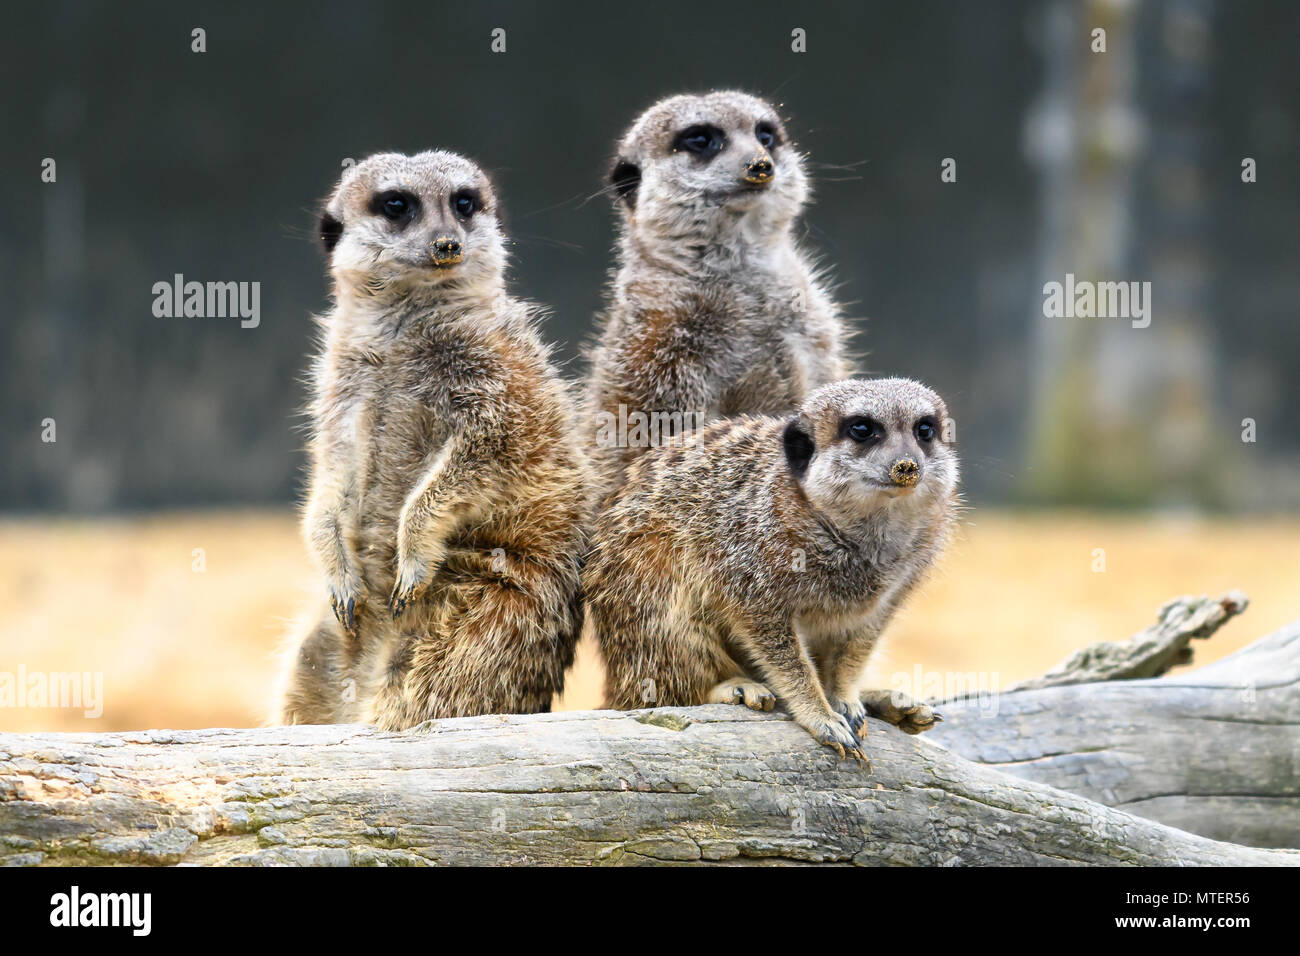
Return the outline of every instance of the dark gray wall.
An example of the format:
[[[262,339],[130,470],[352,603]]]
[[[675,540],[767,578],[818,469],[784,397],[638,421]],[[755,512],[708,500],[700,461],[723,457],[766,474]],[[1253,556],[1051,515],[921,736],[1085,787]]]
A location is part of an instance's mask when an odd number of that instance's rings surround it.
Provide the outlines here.
[[[811,5],[749,0],[742,4],[660,3],[649,5],[323,3],[301,5],[51,3],[6,9],[0,239],[5,466],[0,482],[0,508],[87,511],[168,505],[289,500],[300,482],[302,375],[311,335],[309,315],[324,304],[326,285],[312,230],[315,204],[330,188],[345,157],[442,146],[469,154],[496,174],[515,244],[514,288],[554,307],[545,332],[572,359],[600,302],[612,234],[613,213],[599,190],[614,138],[641,108],[668,92],[735,85],[782,101],[796,140],[812,155],[818,202],[807,212],[807,241],[830,263],[862,331],[871,371],[913,375],[944,391],[962,424],[969,487],[977,500],[1014,500],[1030,319],[1041,303],[1035,175],[1022,156],[1022,124],[1043,68],[1027,37],[1034,4],[914,3]],[[1220,47],[1211,121],[1225,191],[1216,194],[1215,276],[1225,378],[1236,368],[1260,368],[1272,384],[1265,398],[1285,438],[1272,451],[1295,453],[1300,427],[1283,412],[1297,405],[1295,112],[1300,95],[1292,48],[1300,17],[1290,4],[1236,4],[1216,22]],[[154,318],[152,286],[178,272],[193,280],[261,281],[262,326],[245,331],[232,319]],[[1261,183],[1247,192],[1234,187],[1241,154],[1259,158]],[[1012,385],[984,398],[977,383],[990,367]],[[945,155],[959,159],[959,184],[941,185],[938,165]],[[791,28],[808,30],[808,53],[790,52]],[[207,30],[207,53],[190,53],[190,30]],[[42,158],[57,159],[58,182],[40,182]],[[507,29],[507,53],[490,53],[490,32]],[[41,420],[57,420],[57,443],[40,442]]]

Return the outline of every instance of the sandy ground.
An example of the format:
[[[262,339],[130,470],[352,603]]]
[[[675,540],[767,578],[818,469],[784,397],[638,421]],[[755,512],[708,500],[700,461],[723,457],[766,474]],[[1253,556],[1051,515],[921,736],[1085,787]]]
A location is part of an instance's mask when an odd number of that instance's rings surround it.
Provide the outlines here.
[[[79,672],[102,678],[101,715],[87,718],[84,707],[15,706],[0,700],[0,730],[101,730],[251,725],[266,722],[278,667],[278,652],[296,616],[320,608],[319,589],[290,511],[176,513],[103,520],[0,520],[0,571],[6,612],[0,620],[0,676]],[[1043,672],[1074,650],[1094,640],[1124,639],[1152,622],[1157,607],[1173,595],[1243,589],[1253,598],[1249,611],[1196,650],[1202,664],[1231,652],[1300,615],[1300,519],[1207,520],[1050,513],[972,513],[933,577],[896,620],[872,666],[873,684],[933,691],[975,681],[994,689]],[[572,710],[599,706],[601,674],[595,651],[584,644],[559,707]],[[1104,570],[1098,572],[1097,548],[1104,550]]]

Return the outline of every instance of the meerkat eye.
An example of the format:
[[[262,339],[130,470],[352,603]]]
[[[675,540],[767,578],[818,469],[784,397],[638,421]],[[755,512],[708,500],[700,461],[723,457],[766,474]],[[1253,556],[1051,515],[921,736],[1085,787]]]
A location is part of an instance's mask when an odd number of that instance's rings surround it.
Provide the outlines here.
[[[773,149],[778,143],[778,138],[774,128],[770,123],[764,122],[760,122],[757,126],[755,131],[757,140],[762,147],[769,150]]]
[[[408,221],[413,217],[418,206],[418,200],[412,194],[398,190],[389,190],[377,194],[372,200],[370,206],[372,213],[381,215],[393,222],[403,222]]]
[[[467,219],[473,215],[482,208],[482,202],[477,194],[469,190],[465,190],[452,195],[451,204],[456,214]]]
[[[914,431],[917,438],[923,442],[932,442],[937,436],[938,432],[936,423],[934,419],[928,417],[919,421],[916,425]]]
[[[725,144],[725,138],[721,130],[715,127],[706,125],[691,126],[679,133],[674,141],[673,146],[674,151],[685,151],[704,158],[710,159],[722,150]]]
[[[869,419],[857,418],[849,421],[846,425],[844,431],[849,438],[856,442],[862,443],[883,437],[883,431],[878,424]]]

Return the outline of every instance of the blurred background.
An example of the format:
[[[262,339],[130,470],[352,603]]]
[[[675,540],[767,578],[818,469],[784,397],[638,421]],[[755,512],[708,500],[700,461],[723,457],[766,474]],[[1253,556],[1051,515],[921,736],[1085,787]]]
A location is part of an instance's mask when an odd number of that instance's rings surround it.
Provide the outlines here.
[[[295,505],[303,483],[302,374],[327,287],[314,233],[315,211],[348,160],[386,149],[454,148],[492,170],[505,202],[516,292],[553,308],[544,328],[575,380],[609,266],[615,216],[600,190],[615,139],[641,109],[668,92],[737,86],[780,102],[795,141],[808,152],[817,196],[802,225],[805,243],[830,267],[858,330],[864,373],[913,375],[945,394],[957,423],[970,511],[954,548],[896,624],[876,675],[977,672],[1002,685],[1039,673],[1088,641],[1123,638],[1148,624],[1167,597],[1242,587],[1255,601],[1250,612],[1197,652],[1208,661],[1300,615],[1300,353],[1300,242],[1298,6],[1287,2],[1185,0],[805,5],[753,0],[741,7],[665,2],[648,7],[533,3],[292,5],[53,2],[5,12],[0,264],[4,466],[0,474],[0,673],[100,672],[104,714],[92,721],[76,709],[0,706],[0,730],[257,724],[266,716],[279,645],[297,615],[318,612],[321,589],[297,535]],[[1045,316],[1044,284],[1076,280],[1151,282],[1150,322]],[[260,319],[156,317],[154,283],[185,280],[260,283]],[[597,706],[600,666],[585,648],[562,707]]]

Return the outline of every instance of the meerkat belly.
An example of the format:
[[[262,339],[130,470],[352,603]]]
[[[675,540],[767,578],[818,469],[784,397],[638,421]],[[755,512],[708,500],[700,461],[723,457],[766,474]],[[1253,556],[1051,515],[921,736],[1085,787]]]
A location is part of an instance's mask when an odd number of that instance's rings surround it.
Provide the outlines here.
[[[837,324],[826,312],[820,302],[810,301],[811,290],[791,292],[791,297],[802,304],[802,308],[790,310],[786,321],[779,323],[777,330],[780,341],[780,351],[784,358],[798,403],[814,390],[842,377],[840,348]]]
[[[718,412],[721,416],[728,417],[744,414],[781,414],[797,404],[798,387],[791,381],[793,368],[779,356],[769,356],[759,360],[742,374],[740,378],[723,391],[719,404]]]
[[[796,616],[793,627],[812,656],[819,659],[828,652],[836,652],[848,642],[869,620],[875,605],[874,600],[865,606],[845,609],[821,609]]]
[[[809,392],[825,382],[823,349],[802,313],[792,310],[784,297],[776,298],[764,295],[751,307],[755,313],[768,316],[768,320],[746,342],[733,344],[733,352],[741,361],[734,380],[723,392],[719,410],[721,415],[752,414],[783,414],[802,402]]]
[[[744,351],[746,359],[733,381],[722,391],[718,412],[723,416],[746,414],[783,414],[803,400],[809,376],[799,349],[795,347],[783,336],[755,338]]]
[[[801,322],[797,326],[785,329],[783,336],[783,353],[786,357],[794,400],[796,404],[802,401],[810,392],[833,379],[828,372],[826,343],[807,329]]]
[[[400,516],[407,499],[421,484],[450,437],[450,429],[445,420],[420,402],[391,391],[381,396],[366,409],[367,448],[360,501],[360,552],[367,571],[367,585],[383,592],[392,587]]]

